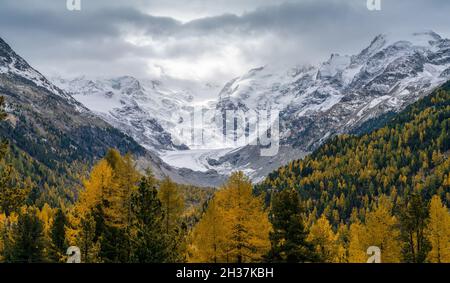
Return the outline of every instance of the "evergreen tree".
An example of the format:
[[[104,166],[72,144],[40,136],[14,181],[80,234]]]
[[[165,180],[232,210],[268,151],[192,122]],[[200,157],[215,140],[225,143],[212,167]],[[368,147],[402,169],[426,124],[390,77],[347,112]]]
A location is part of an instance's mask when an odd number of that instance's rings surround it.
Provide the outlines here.
[[[308,235],[302,219],[302,209],[300,204],[300,200],[297,191],[287,189],[273,194],[270,214],[270,218],[273,229],[270,233],[271,249],[267,257],[268,262],[312,262],[317,260],[313,245],[306,240]]]
[[[61,261],[64,257],[67,248],[68,248],[66,240],[65,231],[67,220],[62,209],[58,209],[54,218],[53,223],[50,234],[51,242],[51,257],[52,261],[57,262]]]
[[[143,263],[156,263],[167,262],[171,260],[171,253],[176,252],[171,250],[168,236],[164,233],[163,218],[163,214],[161,205],[156,188],[156,182],[151,172],[148,172],[146,177],[142,177],[138,188],[131,198],[131,205],[132,211],[135,216],[133,223],[134,228],[132,241],[133,261]]]
[[[34,208],[27,208],[20,212],[18,218],[17,222],[12,228],[12,242],[10,243],[9,250],[5,251],[5,258],[6,262],[34,263],[39,262],[45,262],[46,258],[44,253],[45,247],[44,229],[42,223],[37,216],[37,210]]]
[[[420,263],[425,262],[428,253],[430,249],[430,244],[426,238],[425,231],[428,223],[429,211],[427,202],[422,197],[419,193],[415,193],[408,197],[400,212],[400,222],[401,238],[404,244],[403,249],[403,258],[405,262]]]

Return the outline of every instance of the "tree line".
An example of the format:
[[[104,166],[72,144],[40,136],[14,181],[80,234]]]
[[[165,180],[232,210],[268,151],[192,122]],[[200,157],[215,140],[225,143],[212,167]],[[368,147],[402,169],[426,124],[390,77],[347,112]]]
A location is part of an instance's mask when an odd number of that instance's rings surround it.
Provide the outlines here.
[[[178,185],[167,178],[157,181],[149,169],[144,175],[137,170],[132,156],[112,149],[94,165],[89,174],[79,176],[81,186],[73,191],[73,201],[65,201],[64,197],[52,198],[54,202],[45,202],[46,197],[33,197],[33,182],[20,176],[15,167],[5,159],[9,146],[3,142],[0,151],[0,262],[64,262],[67,258],[65,252],[68,246],[79,246],[83,262],[238,262],[366,262],[368,246],[380,247],[382,262],[450,262],[450,163],[449,159],[450,83],[421,100],[410,106],[385,126],[370,133],[359,136],[341,135],[327,142],[312,154],[301,160],[293,161],[270,174],[263,182],[255,185],[241,172],[234,172],[225,184],[213,191]],[[5,112],[0,112],[0,118],[5,118]]]

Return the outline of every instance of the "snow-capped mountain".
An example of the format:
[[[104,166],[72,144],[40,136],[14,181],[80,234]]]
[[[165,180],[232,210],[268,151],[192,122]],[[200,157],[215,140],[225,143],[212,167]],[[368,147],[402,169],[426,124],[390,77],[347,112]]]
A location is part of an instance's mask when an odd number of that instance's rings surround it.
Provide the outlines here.
[[[405,40],[400,40],[384,35],[377,36],[368,47],[355,56],[343,56],[333,53],[328,60],[317,67],[308,67],[294,68],[281,73],[275,73],[269,66],[255,69],[227,84],[220,94],[219,109],[263,109],[269,107],[281,110],[282,143],[296,146],[308,151],[315,148],[328,137],[338,133],[348,132],[365,121],[388,111],[398,111],[426,94],[433,88],[450,78],[450,40],[444,39],[432,32],[413,34]]]
[[[189,116],[195,106],[202,104],[194,99],[199,91],[167,80],[138,80],[128,77],[98,80],[81,78],[69,81],[60,79],[55,80],[57,85],[71,93],[77,100],[109,122],[130,135],[147,148],[156,149],[164,160],[173,166],[189,168],[200,171],[216,170],[223,175],[236,170],[243,170],[255,180],[293,159],[299,158],[315,149],[328,138],[340,133],[350,133],[371,119],[390,112],[397,112],[427,94],[434,88],[450,78],[450,40],[441,38],[438,34],[430,31],[403,36],[379,35],[358,54],[352,56],[332,54],[328,60],[317,66],[298,66],[281,70],[268,66],[253,69],[227,83],[217,95],[217,100],[203,104],[209,114],[203,120],[201,135],[213,133],[202,147],[194,146],[181,137],[183,118]],[[232,146],[223,138],[224,112],[234,111],[237,116],[253,111],[260,112],[269,109],[279,111],[281,147],[277,155],[267,157],[259,156],[259,146]],[[236,123],[235,130],[241,127],[240,135],[245,135],[243,128],[254,127],[255,119],[243,124]],[[203,90],[211,92],[217,89],[210,87]]]
[[[1,39],[0,40],[0,74],[11,75],[15,75],[19,77],[23,78],[35,84],[36,86],[44,88],[49,91],[65,98],[71,98],[67,95],[60,89],[56,87],[40,73],[29,65],[26,61],[10,48],[8,44]]]
[[[166,78],[155,80],[141,80],[128,76],[114,78],[92,79],[81,77],[70,80],[59,78],[51,79],[54,83],[69,93],[76,99],[88,108],[116,127],[120,129],[132,137],[147,149],[159,151],[188,149],[191,144],[182,137],[183,122],[192,112],[197,103],[194,99],[194,95],[202,91],[216,93],[219,86],[212,84],[205,84],[200,87],[177,80]],[[202,103],[207,107],[213,107],[215,103],[211,106],[207,103]]]
[[[357,55],[347,56],[332,54],[328,60],[318,66],[295,67],[281,72],[266,66],[252,70],[228,83],[221,92],[217,110],[221,112],[232,109],[243,112],[270,108],[280,110],[280,133],[281,143],[280,154],[286,155],[282,160],[278,156],[267,159],[254,154],[247,154],[255,149],[249,146],[239,149],[212,161],[217,166],[232,163],[235,170],[243,169],[254,171],[250,175],[257,180],[278,166],[315,149],[328,138],[338,134],[351,132],[368,121],[388,112],[397,112],[426,95],[435,87],[450,79],[450,40],[441,38],[437,33],[429,32],[415,33],[405,37],[396,37],[388,35],[379,35],[370,44]],[[268,161],[266,166],[261,166],[261,159]],[[295,149],[298,154],[285,154]]]
[[[5,42],[0,37],[0,96],[4,97],[6,102],[7,122],[0,123],[0,136],[7,139],[11,144],[31,157],[42,165],[55,170],[62,174],[66,171],[64,164],[79,162],[88,165],[103,157],[109,148],[116,148],[123,153],[130,152],[136,159],[138,168],[144,170],[151,167],[156,177],[161,178],[169,176],[178,183],[191,184],[202,186],[213,186],[220,185],[224,179],[215,172],[195,172],[191,170],[173,168],[158,157],[153,151],[145,149],[132,138],[102,119],[85,107],[68,93],[62,90],[47,79],[38,71],[32,67]],[[121,82],[125,88],[134,89],[133,81],[124,78]],[[96,103],[97,108],[105,105]]]

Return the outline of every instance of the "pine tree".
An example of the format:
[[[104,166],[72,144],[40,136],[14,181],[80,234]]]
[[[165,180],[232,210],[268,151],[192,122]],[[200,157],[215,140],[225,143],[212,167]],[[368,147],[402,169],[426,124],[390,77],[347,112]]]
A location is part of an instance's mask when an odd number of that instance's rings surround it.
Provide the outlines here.
[[[401,238],[404,244],[403,249],[403,258],[405,262],[421,263],[425,261],[428,253],[430,249],[430,245],[425,235],[425,229],[427,225],[429,214],[428,204],[424,200],[420,194],[414,192],[405,202],[400,212],[400,222]]]
[[[156,182],[151,172],[147,172],[147,176],[142,178],[138,188],[131,198],[131,208],[134,215],[133,226],[134,230],[132,236],[132,261],[143,263],[156,263],[167,262],[171,260],[171,253],[175,252],[169,249],[171,248],[168,237],[164,232],[163,218],[163,214],[161,205],[156,188]]]
[[[270,233],[271,249],[266,259],[271,262],[312,262],[317,260],[313,245],[306,240],[308,235],[302,219],[302,210],[298,193],[294,190],[286,189],[273,194],[270,214],[270,218],[273,229]]]
[[[58,209],[54,218],[50,233],[51,243],[51,251],[50,258],[55,262],[60,262],[64,258],[65,252],[68,247],[67,245],[65,231],[67,220],[65,215],[62,209]]]
[[[425,232],[427,238],[431,244],[431,249],[426,259],[430,262],[441,263],[450,263],[450,214],[447,208],[442,203],[441,199],[438,195],[434,195],[432,199],[430,205],[429,214],[430,218]]]
[[[27,208],[20,212],[18,218],[17,222],[12,228],[12,241],[5,253],[5,258],[6,262],[34,263],[39,262],[45,262],[46,258],[44,252],[45,246],[44,231],[43,224],[37,216],[37,209],[33,208]]]

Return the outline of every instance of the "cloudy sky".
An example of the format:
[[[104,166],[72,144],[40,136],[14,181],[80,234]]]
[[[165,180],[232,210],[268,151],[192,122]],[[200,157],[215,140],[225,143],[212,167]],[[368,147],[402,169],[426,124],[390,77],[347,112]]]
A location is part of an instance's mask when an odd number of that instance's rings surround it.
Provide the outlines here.
[[[81,0],[82,11],[67,11],[66,0],[0,0],[0,36],[37,69],[49,76],[75,77],[79,75],[104,76],[132,75],[140,78],[149,77],[154,78],[162,74],[190,80],[224,82],[255,67],[268,64],[282,68],[305,63],[314,64],[328,58],[330,53],[353,54],[361,50],[379,33],[433,30],[444,37],[450,37],[450,0],[381,0],[381,11],[368,11],[366,0],[190,0]]]

